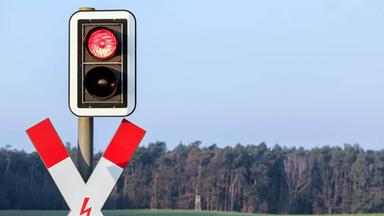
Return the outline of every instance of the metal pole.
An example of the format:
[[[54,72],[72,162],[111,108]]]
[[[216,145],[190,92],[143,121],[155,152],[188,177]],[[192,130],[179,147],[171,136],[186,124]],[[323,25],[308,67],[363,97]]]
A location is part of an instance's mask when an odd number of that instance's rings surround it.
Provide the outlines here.
[[[79,117],[78,120],[78,165],[79,171],[84,181],[86,182],[90,176],[92,172],[93,168],[93,117]]]
[[[80,6],[79,11],[93,11],[96,9],[92,7],[81,7]]]
[[[78,168],[81,175],[84,181],[86,182],[89,178],[93,170],[93,117],[78,117]],[[89,7],[88,7],[83,7],[78,10],[83,11],[92,11],[96,9]]]

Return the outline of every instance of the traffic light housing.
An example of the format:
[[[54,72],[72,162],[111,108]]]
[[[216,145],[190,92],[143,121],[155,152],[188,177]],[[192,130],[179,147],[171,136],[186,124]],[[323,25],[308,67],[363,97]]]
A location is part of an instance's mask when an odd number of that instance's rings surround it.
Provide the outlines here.
[[[133,112],[136,104],[136,25],[134,17],[130,12],[124,10],[106,11],[79,11],[73,14],[69,22],[69,103],[71,111],[78,116],[126,116]]]

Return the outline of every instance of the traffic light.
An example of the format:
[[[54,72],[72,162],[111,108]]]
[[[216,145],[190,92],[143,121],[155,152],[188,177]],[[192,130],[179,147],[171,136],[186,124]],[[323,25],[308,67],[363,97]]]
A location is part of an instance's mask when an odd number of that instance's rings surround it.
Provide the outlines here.
[[[124,10],[106,11],[79,11],[73,14],[69,22],[69,103],[71,111],[78,116],[126,116],[133,112],[136,102],[136,25],[134,17],[130,12]]]

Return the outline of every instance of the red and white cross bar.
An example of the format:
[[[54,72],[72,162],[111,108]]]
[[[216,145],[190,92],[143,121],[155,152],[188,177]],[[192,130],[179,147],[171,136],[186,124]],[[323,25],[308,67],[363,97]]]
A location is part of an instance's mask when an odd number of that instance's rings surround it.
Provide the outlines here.
[[[121,175],[142,139],[145,133],[144,130],[124,119],[121,123],[116,133],[110,143],[91,175],[88,181],[84,182],[75,166],[53,126],[48,118],[28,129],[27,132],[42,160],[59,189],[70,209],[68,216],[103,216],[101,210],[108,197],[120,176]]]

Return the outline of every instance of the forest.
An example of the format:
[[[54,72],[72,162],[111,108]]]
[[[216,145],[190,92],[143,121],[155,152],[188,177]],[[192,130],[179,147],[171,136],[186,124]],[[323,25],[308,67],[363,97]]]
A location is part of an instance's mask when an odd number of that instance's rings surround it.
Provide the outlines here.
[[[325,146],[311,149],[282,147],[278,145],[269,148],[265,143],[254,145],[241,145],[222,147],[216,145],[204,146],[199,141],[189,144],[180,144],[170,151],[164,142],[155,142],[138,148],[134,156],[114,189],[105,206],[106,209],[193,209],[198,205],[203,210],[211,210],[268,213],[317,213],[363,213],[384,212],[384,150],[379,151],[365,150],[356,144],[352,145],[347,144],[342,147]],[[15,149],[8,145],[0,148],[0,209],[67,209],[67,206],[36,152],[30,153]],[[77,149],[67,142],[67,148],[76,164]],[[95,164],[102,153],[98,152],[95,156]]]

